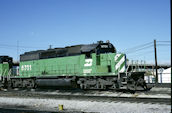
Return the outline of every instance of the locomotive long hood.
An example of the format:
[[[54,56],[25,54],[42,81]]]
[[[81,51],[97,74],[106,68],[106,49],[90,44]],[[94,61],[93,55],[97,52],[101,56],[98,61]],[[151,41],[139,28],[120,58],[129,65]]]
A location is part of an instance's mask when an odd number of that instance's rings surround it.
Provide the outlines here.
[[[20,55],[20,61],[39,60],[37,59],[40,59],[54,58],[58,57],[73,56],[82,54],[95,53],[99,54],[102,53],[115,53],[116,51],[115,47],[113,46],[114,45],[108,42],[104,43],[101,41],[99,41],[96,43],[84,45],[84,44],[79,45],[69,46],[62,48],[57,48],[44,50],[40,50],[28,52],[23,53],[25,54]]]

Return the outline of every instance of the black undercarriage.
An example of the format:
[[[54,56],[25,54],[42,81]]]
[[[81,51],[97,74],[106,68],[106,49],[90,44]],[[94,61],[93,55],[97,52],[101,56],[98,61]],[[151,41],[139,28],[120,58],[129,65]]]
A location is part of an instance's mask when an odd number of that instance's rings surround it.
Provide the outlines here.
[[[117,76],[88,76],[84,77],[74,76],[57,76],[39,77],[35,77],[21,78],[9,77],[11,78],[3,77],[1,79],[2,85],[0,85],[4,88],[21,88],[34,89],[40,87],[58,88],[56,89],[65,88],[71,88],[88,89],[109,90],[107,89],[114,90],[119,90],[121,89],[134,91],[139,90],[147,90],[151,89],[147,87],[147,85],[144,80],[144,72],[132,72],[127,74],[125,73],[121,73]]]

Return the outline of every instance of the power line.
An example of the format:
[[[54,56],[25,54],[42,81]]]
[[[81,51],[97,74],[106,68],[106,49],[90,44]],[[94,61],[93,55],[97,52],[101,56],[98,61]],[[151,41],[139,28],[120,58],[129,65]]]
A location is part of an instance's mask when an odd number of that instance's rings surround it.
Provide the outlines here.
[[[150,45],[140,48],[137,48],[137,49],[126,52],[128,54],[132,53],[143,50],[144,49],[146,49],[154,46],[152,45],[154,44]]]
[[[16,50],[15,48],[11,48],[5,47],[0,47],[1,48],[5,49]]]
[[[9,47],[22,48],[46,48],[44,47],[35,47],[31,46],[33,47],[29,46],[24,46],[12,45],[0,44],[1,47]]]
[[[157,44],[157,46],[171,46],[171,44]]]
[[[124,50],[124,53],[131,53],[145,49],[154,45],[150,45],[154,43],[153,42],[149,42],[141,45],[140,45],[127,49]],[[162,46],[169,46],[170,41],[156,41],[159,42],[157,45]],[[160,43],[160,44],[159,45],[159,43]]]
[[[170,41],[156,41],[159,42],[172,42]]]
[[[145,55],[152,53],[152,56],[154,51],[155,50],[153,50],[149,51],[143,52],[139,54],[134,54],[132,53],[126,56],[135,56],[133,57],[138,56]],[[142,57],[143,57],[144,56],[142,56]]]
[[[148,45],[153,44],[153,42],[148,42],[150,43],[147,43],[140,45],[130,48],[124,50],[124,52],[127,52],[132,51],[136,49],[141,48]]]
[[[149,54],[155,51],[153,50],[149,51],[143,52],[139,54],[134,54],[138,51],[134,51],[127,54],[130,56],[137,56],[145,54],[149,53],[147,54]],[[146,48],[143,48],[140,50],[144,49]],[[158,53],[160,52],[162,51],[158,51]],[[161,45],[156,45],[159,46]],[[153,46],[153,45],[152,44],[152,46]]]
[[[150,46],[145,46],[145,47],[134,50],[127,52],[125,53],[130,54],[131,54],[135,53],[144,49],[147,49],[154,46],[152,45],[148,45]],[[170,46],[170,44],[157,44],[157,46]]]

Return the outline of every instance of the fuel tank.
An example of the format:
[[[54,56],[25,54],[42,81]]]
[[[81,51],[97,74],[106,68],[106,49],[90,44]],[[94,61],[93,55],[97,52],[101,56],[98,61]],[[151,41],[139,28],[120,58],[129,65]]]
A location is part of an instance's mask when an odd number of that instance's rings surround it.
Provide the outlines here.
[[[40,87],[72,87],[74,83],[75,82],[71,80],[73,79],[37,79],[36,82],[37,86]]]

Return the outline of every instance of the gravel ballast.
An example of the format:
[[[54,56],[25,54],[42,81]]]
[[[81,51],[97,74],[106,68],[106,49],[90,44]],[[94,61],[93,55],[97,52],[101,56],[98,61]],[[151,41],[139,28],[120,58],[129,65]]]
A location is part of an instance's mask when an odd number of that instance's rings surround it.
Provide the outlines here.
[[[109,113],[169,113],[171,110],[171,105],[160,104],[142,103],[137,103],[131,102],[133,103],[127,102],[118,102],[116,101],[108,102],[83,100],[76,100],[58,99],[51,99],[27,98],[9,97],[0,97],[0,107],[2,108],[15,107],[13,108],[28,109],[46,111],[58,111],[58,105],[61,104],[64,106],[64,110],[69,111],[73,110],[74,111],[92,112]]]

